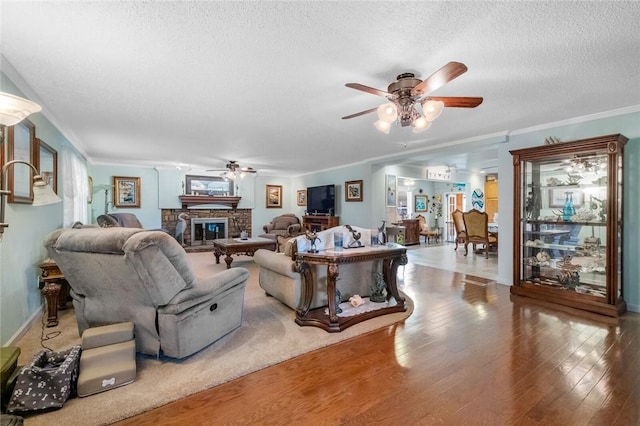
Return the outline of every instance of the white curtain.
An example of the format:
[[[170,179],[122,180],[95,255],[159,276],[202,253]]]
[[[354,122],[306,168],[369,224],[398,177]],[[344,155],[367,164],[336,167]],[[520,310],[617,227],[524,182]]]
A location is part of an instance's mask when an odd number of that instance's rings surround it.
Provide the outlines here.
[[[88,216],[87,200],[89,195],[88,182],[88,175],[85,161],[74,150],[69,147],[63,147],[62,152],[62,169],[63,199],[63,226],[68,227],[77,221],[79,221],[85,224],[89,223]]]

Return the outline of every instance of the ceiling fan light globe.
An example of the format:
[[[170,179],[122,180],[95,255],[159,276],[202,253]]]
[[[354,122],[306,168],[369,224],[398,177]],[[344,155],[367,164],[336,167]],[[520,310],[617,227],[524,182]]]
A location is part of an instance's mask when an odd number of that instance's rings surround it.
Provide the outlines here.
[[[385,134],[389,134],[391,125],[390,123],[382,120],[379,120],[374,123],[374,125],[376,129]]]
[[[414,133],[419,133],[426,130],[430,127],[432,123],[425,118],[424,116],[420,116],[414,120],[412,124]]]
[[[439,117],[442,112],[445,104],[441,101],[428,100],[422,103],[422,107],[423,113],[427,121],[431,122],[432,121]]]
[[[395,104],[390,102],[380,105],[377,110],[377,113],[380,120],[390,123],[394,122],[398,116],[397,108]]]

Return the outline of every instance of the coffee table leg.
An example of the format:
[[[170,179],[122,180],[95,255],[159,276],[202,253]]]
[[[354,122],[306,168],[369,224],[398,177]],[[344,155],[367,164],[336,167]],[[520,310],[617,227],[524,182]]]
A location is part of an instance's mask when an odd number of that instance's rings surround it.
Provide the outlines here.
[[[227,254],[224,260],[226,260],[225,261],[227,265],[227,269],[230,269],[232,261],[233,261],[231,254]]]
[[[216,264],[219,264],[220,262],[220,257],[222,253],[220,249],[217,247],[215,247],[214,250],[214,255],[216,259]]]

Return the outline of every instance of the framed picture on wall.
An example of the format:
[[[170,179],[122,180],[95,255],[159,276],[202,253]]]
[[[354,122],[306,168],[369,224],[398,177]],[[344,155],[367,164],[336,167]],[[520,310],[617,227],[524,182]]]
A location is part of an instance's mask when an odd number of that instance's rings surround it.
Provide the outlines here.
[[[345,181],[345,201],[349,202],[352,201],[363,201],[363,180],[356,180],[354,181]]]
[[[37,168],[44,182],[50,186],[57,195],[58,170],[57,169],[57,151],[40,139],[37,139],[38,163]]]
[[[415,205],[414,203],[415,209],[413,209],[417,212],[426,212],[428,209],[428,196],[426,195],[416,195],[415,198]]]
[[[397,180],[395,175],[386,175],[385,178],[386,203],[386,207],[397,207]]]
[[[37,165],[36,148],[35,127],[29,120],[25,119],[14,126],[8,126],[7,137],[7,162],[15,160],[23,161],[35,166]],[[33,170],[28,166],[24,164],[13,164],[7,168],[7,188],[10,192],[7,199],[8,203],[18,203],[31,204],[33,200],[32,188],[33,176]]]
[[[296,198],[298,207],[299,206],[306,206],[307,202],[306,197],[306,190],[299,190],[298,189]]]
[[[282,185],[266,185],[266,208],[282,208]]]
[[[141,205],[140,200],[140,177],[127,177],[113,176],[113,183],[114,190],[113,195],[113,203],[116,208],[140,208]]]

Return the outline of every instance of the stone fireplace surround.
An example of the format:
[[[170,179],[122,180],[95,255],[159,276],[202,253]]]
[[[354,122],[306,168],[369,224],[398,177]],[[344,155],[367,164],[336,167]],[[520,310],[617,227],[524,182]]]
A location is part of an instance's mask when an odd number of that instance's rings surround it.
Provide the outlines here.
[[[253,235],[251,221],[251,209],[162,209],[161,214],[162,228],[168,230],[171,235],[175,235],[176,226],[179,214],[184,213],[188,216],[187,221],[187,228],[184,234],[185,251],[208,250],[213,250],[213,245],[208,245],[204,246],[200,245],[192,246],[191,235],[191,220],[195,218],[199,220],[209,218],[228,218],[228,238],[235,238],[240,236],[240,230],[236,228],[233,219],[235,217],[241,227],[247,231],[249,235]]]

